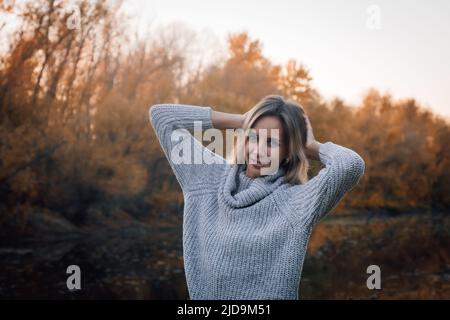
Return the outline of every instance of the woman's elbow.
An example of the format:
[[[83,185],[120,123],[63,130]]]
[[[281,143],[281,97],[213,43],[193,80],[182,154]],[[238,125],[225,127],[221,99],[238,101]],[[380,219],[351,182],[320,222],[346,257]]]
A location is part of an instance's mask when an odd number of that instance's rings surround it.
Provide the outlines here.
[[[156,105],[151,105],[148,111],[149,113],[149,119],[151,123],[152,124],[154,125],[159,122],[160,117],[161,118],[164,106],[165,105],[159,104],[154,104]]]
[[[351,159],[348,164],[347,169],[346,175],[348,175],[351,180],[351,182],[353,185],[357,184],[364,174],[366,165],[364,159],[357,153],[352,151],[352,155]]]

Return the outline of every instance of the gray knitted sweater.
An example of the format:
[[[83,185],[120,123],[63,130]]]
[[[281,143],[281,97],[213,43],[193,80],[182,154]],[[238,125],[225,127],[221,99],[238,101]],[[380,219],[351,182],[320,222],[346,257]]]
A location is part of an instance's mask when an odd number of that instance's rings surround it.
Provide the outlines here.
[[[206,148],[190,133],[194,127],[194,121],[201,121],[203,129],[212,128],[211,107],[176,104],[157,104],[149,109],[150,120],[171,167],[182,189],[184,197],[183,230],[183,244],[184,266],[190,299],[299,299],[298,291],[307,245],[313,226],[328,212],[335,207],[345,194],[357,184],[365,169],[365,162],[355,151],[330,142],[321,144],[319,150],[320,161],[324,166],[317,175],[304,184],[294,185],[285,181],[285,171],[281,166],[275,174],[251,178],[245,175],[245,164],[229,164],[225,159]],[[214,158],[217,162],[191,164],[177,163],[171,160],[172,147],[184,141],[190,141],[192,162],[196,152]],[[180,128],[187,129],[183,140],[171,141],[172,130]]]

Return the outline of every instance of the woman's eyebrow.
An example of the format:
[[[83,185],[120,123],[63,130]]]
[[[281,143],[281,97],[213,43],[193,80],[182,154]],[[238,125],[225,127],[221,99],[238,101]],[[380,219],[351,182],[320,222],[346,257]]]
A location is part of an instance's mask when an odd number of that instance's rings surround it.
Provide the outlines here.
[[[250,131],[249,135],[255,135],[259,137],[259,133],[255,131]],[[279,139],[274,137],[268,136],[267,135],[267,139],[271,139],[277,141],[279,141]],[[270,129],[273,130],[279,130],[277,129]]]

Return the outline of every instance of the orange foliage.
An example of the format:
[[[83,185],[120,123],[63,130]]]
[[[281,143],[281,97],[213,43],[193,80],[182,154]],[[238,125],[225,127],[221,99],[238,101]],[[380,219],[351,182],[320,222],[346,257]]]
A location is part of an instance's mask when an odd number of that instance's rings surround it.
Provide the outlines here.
[[[419,106],[414,100],[397,101],[374,90],[369,91],[359,106],[351,106],[340,100],[324,101],[310,83],[312,78],[306,66],[293,58],[284,65],[275,65],[264,55],[261,41],[252,38],[245,32],[228,35],[228,55],[222,62],[195,69],[187,64],[188,41],[170,33],[162,33],[135,40],[127,35],[124,20],[117,7],[110,7],[105,0],[78,1],[83,18],[82,30],[69,30],[65,22],[67,17],[63,1],[48,0],[5,7],[0,1],[1,14],[14,15],[20,22],[21,33],[10,36],[10,50],[1,53],[0,74],[0,132],[3,140],[0,146],[0,200],[2,212],[15,212],[10,208],[46,208],[58,212],[77,223],[83,223],[89,206],[103,204],[105,212],[110,205],[124,207],[135,217],[148,219],[157,210],[165,208],[179,212],[182,207],[169,204],[182,201],[180,190],[166,162],[148,120],[148,109],[151,104],[171,102],[211,106],[220,111],[245,112],[267,94],[281,94],[302,103],[310,116],[318,140],[335,142],[356,150],[366,160],[366,173],[360,184],[341,202],[337,211],[351,208],[375,209],[448,208],[450,204],[449,142],[449,123]]]

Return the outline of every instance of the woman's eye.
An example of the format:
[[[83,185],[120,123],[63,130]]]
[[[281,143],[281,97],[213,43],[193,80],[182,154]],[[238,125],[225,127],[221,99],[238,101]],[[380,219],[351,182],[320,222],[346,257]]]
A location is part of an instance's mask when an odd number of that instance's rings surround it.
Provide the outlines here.
[[[273,140],[268,140],[268,145],[272,147],[278,147],[279,145],[277,141]]]
[[[249,134],[249,140],[252,142],[256,142],[257,140],[257,136],[254,134]]]

